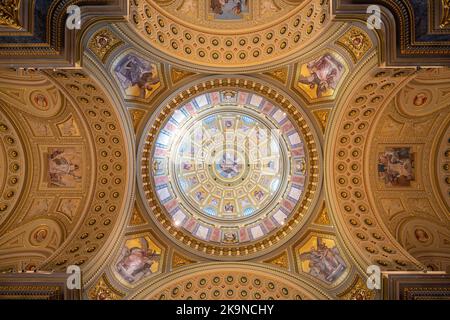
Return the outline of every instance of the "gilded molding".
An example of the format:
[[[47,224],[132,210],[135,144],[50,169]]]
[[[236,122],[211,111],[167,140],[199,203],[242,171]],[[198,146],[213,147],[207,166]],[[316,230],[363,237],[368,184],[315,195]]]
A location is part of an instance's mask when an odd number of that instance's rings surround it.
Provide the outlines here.
[[[338,39],[337,43],[346,49],[350,54],[354,62],[357,63],[373,46],[372,42],[367,34],[362,29],[355,27],[351,27],[342,37]]]
[[[17,29],[20,29],[21,27],[19,19],[19,13],[21,2],[21,0],[4,0],[0,5],[0,25],[9,27]]]
[[[26,162],[23,139],[19,134],[19,132],[15,126],[13,121],[6,112],[6,109],[3,105],[4,102],[0,100],[0,150],[4,150],[5,156],[0,158],[0,230],[4,231],[4,223],[12,212],[13,214],[17,202],[21,194],[24,183],[24,178],[26,170]]]
[[[147,210],[152,212],[151,216],[166,233],[170,234],[171,238],[181,245],[203,254],[218,256],[227,259],[241,259],[245,256],[257,254],[267,250],[297,229],[301,227],[305,221],[304,217],[312,211],[310,205],[317,194],[320,172],[319,163],[320,159],[317,150],[317,144],[313,130],[300,110],[294,105],[292,100],[271,88],[248,78],[242,78],[228,77],[230,78],[205,80],[185,90],[181,91],[166,104],[162,106],[151,126],[146,129],[147,133],[141,143],[142,155],[138,157],[141,159],[142,195],[147,201]],[[181,228],[174,226],[172,218],[168,215],[156,196],[152,184],[152,167],[153,163],[150,159],[150,151],[153,147],[157,133],[167,117],[184,102],[202,93],[214,90],[226,89],[227,88],[238,88],[259,94],[275,104],[292,116],[293,121],[300,129],[305,139],[305,152],[309,160],[308,171],[309,177],[300,206],[289,216],[284,225],[274,230],[267,235],[250,243],[244,243],[238,246],[230,246],[225,244],[205,242],[192,236]]]
[[[95,285],[89,290],[87,295],[90,300],[120,300],[126,295],[113,287],[105,274],[103,274],[99,279]]]
[[[351,285],[344,291],[336,295],[341,299],[344,300],[372,300],[374,299],[376,295],[374,290],[369,290],[366,285],[363,279],[358,275],[357,275],[355,279]]]
[[[89,49],[104,63],[108,57],[111,53],[113,51],[118,47],[125,43],[118,38],[108,29],[104,29],[95,33],[91,38],[88,44]]]
[[[176,252],[173,252],[172,257],[172,261],[171,265],[172,269],[178,268],[181,267],[194,263],[196,263],[197,262],[193,260],[183,256],[180,254]]]
[[[283,253],[275,257],[265,261],[263,262],[270,264],[286,269],[289,269],[289,260],[288,255],[286,251],[283,252]]]
[[[58,254],[47,260],[45,267],[49,269],[65,270],[67,265],[73,264],[78,265],[83,265],[96,255],[105,244],[123,211],[123,206],[127,204],[128,176],[129,172],[128,161],[129,155],[125,145],[125,134],[120,123],[120,119],[107,94],[102,87],[84,72],[75,70],[67,71],[59,70],[47,74],[51,79],[59,84],[60,88],[65,88],[68,96],[80,103],[79,110],[90,125],[96,149],[99,153],[97,157],[97,169],[94,174],[96,182],[91,192],[95,197],[96,201],[91,201],[87,213],[83,218],[83,222],[78,229],[74,230],[70,243],[65,243]],[[86,246],[87,240],[91,244]],[[107,118],[109,123],[104,123]]]
[[[450,23],[450,1],[448,0],[441,0],[442,4],[442,8],[440,24],[440,28],[444,28],[448,26]]]
[[[183,70],[173,67],[171,67],[170,72],[172,83],[173,84],[175,84],[184,79],[195,74],[195,73],[189,71]]]

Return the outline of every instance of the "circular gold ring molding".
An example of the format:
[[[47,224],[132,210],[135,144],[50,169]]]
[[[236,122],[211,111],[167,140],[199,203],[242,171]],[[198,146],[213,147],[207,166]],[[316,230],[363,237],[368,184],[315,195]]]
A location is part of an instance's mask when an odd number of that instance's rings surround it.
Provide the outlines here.
[[[286,241],[301,228],[312,210],[319,194],[318,190],[321,183],[320,156],[317,136],[305,112],[289,97],[270,86],[246,77],[228,77],[224,78],[212,78],[191,86],[168,98],[153,114],[144,131],[145,133],[140,142],[138,158],[140,171],[139,178],[139,190],[144,200],[144,204],[151,218],[163,233],[190,252],[218,259],[227,259],[238,260],[261,255],[277,247]],[[264,236],[255,241],[243,244],[227,245],[203,241],[175,225],[171,217],[159,200],[153,184],[152,167],[152,151],[159,133],[166,121],[177,109],[188,101],[204,93],[226,89],[246,91],[257,94],[271,102],[285,112],[304,138],[304,150],[307,161],[306,169],[308,178],[305,183],[303,195],[298,202],[294,210],[285,221],[285,223]]]

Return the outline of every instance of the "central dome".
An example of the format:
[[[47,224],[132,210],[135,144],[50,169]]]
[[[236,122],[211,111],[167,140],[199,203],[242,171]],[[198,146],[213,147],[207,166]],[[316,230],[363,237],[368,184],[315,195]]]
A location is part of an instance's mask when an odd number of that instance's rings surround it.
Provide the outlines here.
[[[198,115],[189,119],[179,130],[178,136],[174,138],[174,161],[169,169],[169,175],[175,178],[176,191],[186,202],[190,209],[211,217],[228,221],[244,219],[258,214],[262,211],[268,210],[280,201],[280,191],[286,187],[290,164],[286,159],[288,148],[285,142],[278,134],[278,128],[267,116],[257,114],[253,108],[235,104],[224,105],[199,110]]]
[[[232,244],[250,242],[260,238],[281,226],[294,210],[303,194],[307,172],[303,138],[287,114],[280,108],[257,94],[242,91],[224,90],[201,95],[181,105],[167,118],[157,136],[152,152],[151,163],[154,188],[160,205],[165,208],[175,226],[184,229],[200,240],[225,244]]]

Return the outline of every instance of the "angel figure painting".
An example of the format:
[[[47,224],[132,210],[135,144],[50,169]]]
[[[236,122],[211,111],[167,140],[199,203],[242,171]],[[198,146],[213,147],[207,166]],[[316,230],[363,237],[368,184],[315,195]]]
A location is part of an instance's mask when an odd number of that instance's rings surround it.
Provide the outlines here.
[[[128,96],[145,99],[149,98],[160,86],[160,80],[156,64],[151,63],[133,54],[128,54],[119,61],[114,70],[119,82],[125,93]]]
[[[47,161],[48,165],[48,183],[49,187],[55,187],[76,188],[81,186],[82,174],[81,151],[76,148],[49,148],[48,151]]]
[[[384,152],[380,153],[378,157],[378,175],[380,179],[384,181],[385,185],[391,187],[407,187],[411,185],[411,181],[415,181],[415,174],[414,170],[415,168],[414,153],[410,153],[410,148],[403,147],[401,148],[386,148]]]
[[[300,69],[300,74],[298,80],[298,87],[308,95],[310,99],[315,99],[332,96],[334,93],[345,71],[344,66],[334,56],[328,53],[314,60],[302,65]]]
[[[214,19],[225,20],[235,20],[242,19],[242,13],[248,13],[248,5],[249,0],[210,0],[210,6],[211,10],[214,14]]]
[[[334,240],[324,238],[315,236],[313,236],[298,250],[301,270],[308,273],[318,279],[328,283],[332,283],[338,279],[343,274],[346,269],[346,264],[340,254]]]
[[[134,283],[146,276],[156,273],[160,268],[161,252],[161,248],[156,245],[149,237],[138,237],[140,238],[131,239],[126,242],[122,250],[116,265],[116,269],[120,276],[129,283]]]

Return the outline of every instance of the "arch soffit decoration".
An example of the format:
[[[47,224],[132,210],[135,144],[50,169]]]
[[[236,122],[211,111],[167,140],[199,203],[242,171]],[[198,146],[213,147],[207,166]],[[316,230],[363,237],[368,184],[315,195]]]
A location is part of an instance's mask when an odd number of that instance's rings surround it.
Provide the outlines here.
[[[38,7],[37,1],[24,1],[20,0],[14,3],[19,13],[16,24],[7,25],[0,32],[3,48],[0,54],[0,65],[7,67],[17,66],[34,68],[45,67],[60,67],[65,68],[78,66],[84,50],[79,45],[83,34],[94,24],[100,21],[125,21],[128,14],[128,0],[114,0],[100,4],[95,0],[82,1],[81,10],[81,30],[70,30],[65,27],[66,23],[67,7],[80,4],[81,0],[65,0],[59,1],[49,0],[40,2]],[[44,17],[45,23],[39,24],[34,21]],[[29,42],[33,42],[34,46],[29,46]],[[24,5],[25,2],[30,5]]]
[[[325,158],[325,184],[329,198],[329,205],[334,214],[332,215],[345,241],[353,242],[366,265],[371,264],[377,264],[386,269],[424,269],[424,265],[419,262],[398,242],[397,235],[389,231],[380,213],[375,204],[376,200],[366,192],[375,186],[370,186],[369,177],[373,175],[376,170],[376,163],[368,164],[371,140],[380,117],[389,104],[396,100],[398,93],[408,87],[420,73],[413,69],[382,69],[376,67],[376,57],[374,56],[358,71],[359,76],[355,77],[338,99],[330,120],[332,124],[325,139],[327,143],[324,153],[330,156]],[[405,141],[396,143],[404,146]],[[372,156],[370,160],[377,161]],[[431,157],[433,153],[426,153]]]
[[[277,287],[283,286],[299,295],[304,299],[330,299],[331,297],[324,291],[311,283],[300,276],[275,268],[269,266],[246,262],[237,263],[225,262],[215,263],[207,263],[184,268],[156,280],[141,288],[128,298],[133,299],[158,299],[162,293],[179,286],[181,284],[189,282],[189,279],[206,278],[212,285],[214,283],[212,278],[218,274],[231,275],[234,281],[239,281],[237,278],[243,275],[251,275],[256,278],[261,278],[262,286],[266,285],[271,281],[275,282]],[[295,295],[286,294],[287,299],[295,299]],[[194,287],[199,285],[194,283]],[[270,289],[269,293],[275,289]]]
[[[29,231],[31,242],[35,247],[27,248],[31,257],[35,249],[37,253],[54,236],[60,237],[59,243],[51,245],[44,256],[33,260],[29,267],[44,270],[65,270],[67,265],[74,264],[81,266],[88,280],[90,266],[111,239],[118,237],[129,212],[134,184],[134,170],[129,164],[134,162],[134,153],[132,149],[130,128],[118,119],[124,118],[123,109],[114,104],[98,82],[81,70],[60,71],[51,72],[30,72],[16,77],[17,71],[8,79],[3,79],[4,87],[3,93],[24,91],[21,89],[14,89],[14,77],[19,81],[30,81],[31,99],[38,94],[42,99],[34,99],[38,103],[45,102],[43,107],[57,108],[57,112],[49,116],[47,110],[33,115],[24,113],[32,108],[20,109],[20,103],[15,103],[21,112],[15,112],[22,117],[27,131],[33,142],[25,140],[29,154],[41,153],[27,159],[27,163],[23,165],[32,176],[28,181],[27,194],[32,193],[36,195],[36,202],[29,204],[26,197],[22,197],[18,205],[24,209],[25,217],[16,216],[3,226],[11,229],[8,236],[14,233],[19,225],[12,220],[17,218],[30,220],[29,228],[40,221],[31,212],[41,215],[48,212],[50,230],[43,230],[42,226]],[[51,155],[68,157],[70,163],[87,171],[81,173],[75,169],[76,181],[56,181],[50,172],[40,172],[33,161],[39,161],[39,167],[50,168],[43,165],[46,161],[51,161]],[[73,214],[73,223],[61,228],[62,224],[58,218]],[[58,205],[51,197],[55,192],[61,200]],[[101,154],[111,148],[113,162],[105,154]],[[11,266],[17,270],[28,266]],[[2,101],[8,100],[8,95],[2,95]],[[82,198],[76,198],[78,190]],[[44,194],[48,194],[46,198],[39,198]],[[86,140],[85,146],[79,144]],[[8,255],[6,250],[1,254]],[[104,120],[99,119],[101,113]],[[55,135],[60,136],[55,141]],[[58,215],[51,216],[56,211]],[[23,103],[30,103],[25,99]]]
[[[193,24],[176,17],[170,12],[150,1],[141,1],[136,9],[132,3],[130,11],[131,24],[116,24],[118,30],[122,33],[137,46],[148,52],[152,52],[156,57],[182,69],[186,67],[185,61],[189,61],[191,70],[208,73],[213,72],[229,73],[258,72],[285,65],[297,59],[305,53],[308,46],[314,42],[323,43],[320,39],[327,39],[334,36],[344,28],[342,23],[335,23],[330,26],[329,8],[328,1],[314,0],[297,5],[294,11],[289,11],[289,23],[280,18],[251,29],[248,34],[241,31],[236,35],[236,29],[210,28]],[[300,26],[307,40],[301,38],[297,42],[289,40],[292,44],[280,45],[277,37],[285,35],[294,38],[299,33],[294,30]],[[228,60],[226,52],[220,53],[216,59],[212,57],[216,47],[223,45],[228,48],[227,41],[231,41],[228,50],[232,57]],[[180,37],[175,49],[168,41],[161,42],[157,37],[161,34],[171,34],[172,39]],[[258,51],[258,56],[248,56],[241,58],[233,53],[245,49],[253,52]],[[264,41],[270,41],[274,42],[269,53],[261,46]],[[177,29],[175,35],[171,29],[174,25],[183,27],[183,31]],[[136,16],[137,27],[133,27],[133,16]],[[199,51],[204,50],[204,56],[197,55]],[[323,23],[314,20],[319,20],[325,15]],[[211,23],[209,18],[204,20],[206,24]],[[220,38],[215,39],[213,34],[217,34]],[[145,28],[153,30],[148,34]],[[242,33],[243,38],[239,40],[238,36]],[[193,47],[199,48],[195,53]],[[186,52],[187,45],[191,49]],[[185,48],[181,45],[186,42]],[[270,25],[271,31],[267,31]],[[214,40],[218,41],[216,46]],[[209,57],[207,63],[204,61]],[[188,33],[188,39],[185,38]]]

